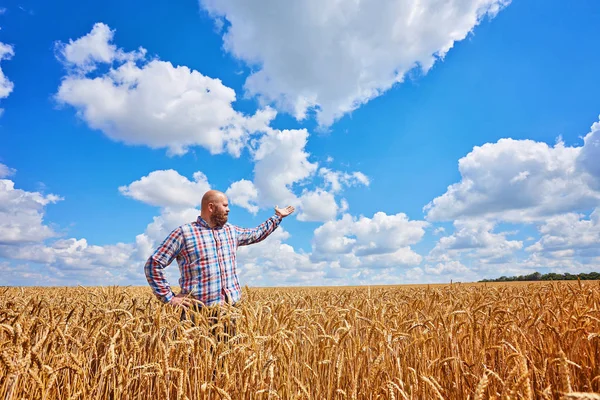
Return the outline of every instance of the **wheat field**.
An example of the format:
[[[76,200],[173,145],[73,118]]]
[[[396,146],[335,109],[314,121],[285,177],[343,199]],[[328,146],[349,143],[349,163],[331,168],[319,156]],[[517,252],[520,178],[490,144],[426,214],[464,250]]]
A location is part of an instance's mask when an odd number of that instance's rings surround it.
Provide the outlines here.
[[[237,319],[237,334],[226,342],[215,340],[201,314],[197,325],[180,320],[180,310],[161,305],[146,287],[0,288],[0,399],[417,399],[600,399],[600,343],[600,281],[523,284],[462,284],[408,287],[244,289],[244,301],[227,313]]]

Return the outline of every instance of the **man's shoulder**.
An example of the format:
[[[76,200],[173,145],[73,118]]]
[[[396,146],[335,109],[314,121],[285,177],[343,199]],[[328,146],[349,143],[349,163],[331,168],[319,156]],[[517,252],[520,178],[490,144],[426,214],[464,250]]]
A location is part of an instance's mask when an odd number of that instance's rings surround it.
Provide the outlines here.
[[[234,231],[238,228],[237,225],[232,224],[228,222],[224,225],[224,228],[229,230]]]
[[[197,221],[191,221],[191,222],[180,225],[180,228],[183,229],[189,229],[206,230],[210,230],[210,228],[209,227],[202,224]]]
[[[195,222],[191,222],[180,225],[176,228],[175,227],[174,232],[178,232],[183,233],[192,231],[194,228],[194,227],[202,229],[202,226],[200,226],[194,221]]]

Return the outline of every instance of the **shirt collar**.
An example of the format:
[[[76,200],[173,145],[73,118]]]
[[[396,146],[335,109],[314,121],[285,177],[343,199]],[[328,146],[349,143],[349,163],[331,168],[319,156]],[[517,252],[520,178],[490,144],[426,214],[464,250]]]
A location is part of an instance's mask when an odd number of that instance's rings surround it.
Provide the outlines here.
[[[199,217],[198,215],[196,223],[202,226],[210,229],[210,227],[206,221],[200,216]]]
[[[221,229],[224,227],[219,227],[211,228],[207,222],[208,221],[204,220],[201,216],[198,216],[196,221],[199,225],[208,229]]]

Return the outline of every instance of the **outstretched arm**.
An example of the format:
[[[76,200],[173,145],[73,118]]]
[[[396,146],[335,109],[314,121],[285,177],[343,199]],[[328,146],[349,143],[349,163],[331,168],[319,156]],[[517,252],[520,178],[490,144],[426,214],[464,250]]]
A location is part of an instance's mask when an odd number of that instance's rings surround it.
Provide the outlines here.
[[[290,206],[283,209],[275,208],[275,215],[257,227],[252,229],[246,228],[234,227],[236,233],[238,246],[244,246],[260,242],[270,235],[279,225],[281,223],[282,219],[294,212],[294,207]]]
[[[184,244],[183,232],[178,228],[169,233],[169,235],[149,258],[144,267],[146,278],[156,297],[158,297],[162,302],[167,303],[171,301],[175,296],[170,286],[165,277],[163,270],[176,258]]]

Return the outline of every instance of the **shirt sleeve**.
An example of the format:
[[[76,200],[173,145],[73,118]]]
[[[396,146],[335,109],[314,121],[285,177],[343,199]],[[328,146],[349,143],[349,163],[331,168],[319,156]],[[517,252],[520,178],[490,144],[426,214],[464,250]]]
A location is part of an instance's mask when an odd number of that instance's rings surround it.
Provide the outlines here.
[[[183,232],[179,227],[170,233],[169,235],[149,258],[144,267],[146,278],[155,296],[164,303],[168,303],[175,296],[169,284],[166,279],[163,271],[178,255],[184,244]]]
[[[242,228],[234,225],[234,228],[236,233],[237,243],[238,246],[243,246],[252,244],[257,243],[263,240],[271,234],[278,227],[282,220],[281,216],[275,215],[268,219],[262,224],[255,228]]]

